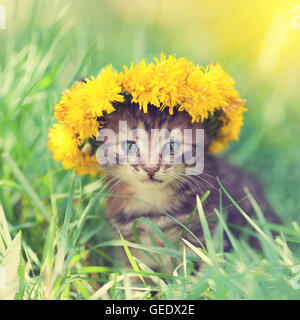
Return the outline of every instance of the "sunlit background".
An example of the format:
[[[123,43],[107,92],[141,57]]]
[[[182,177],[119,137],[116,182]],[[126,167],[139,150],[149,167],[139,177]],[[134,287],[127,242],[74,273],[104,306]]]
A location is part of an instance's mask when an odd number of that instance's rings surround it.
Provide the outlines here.
[[[31,74],[25,72],[34,65],[34,58],[44,52],[40,47],[44,37],[52,38],[54,33],[60,34],[53,52],[45,52],[44,65],[48,72],[55,75],[55,88],[59,89],[52,103],[58,102],[60,92],[69,84],[78,66],[83,63],[80,76],[96,75],[105,64],[112,63],[115,68],[120,71],[124,64],[129,65],[131,61],[137,62],[144,58],[149,61],[162,51],[167,54],[176,53],[177,57],[184,56],[199,64],[218,62],[236,79],[236,85],[242,96],[248,100],[248,112],[240,143],[233,146],[237,153],[235,161],[242,162],[250,159],[258,151],[260,146],[275,148],[281,151],[284,158],[298,152],[298,140],[300,115],[299,111],[300,41],[300,2],[282,0],[258,1],[236,1],[158,0],[148,1],[144,0],[70,1],[37,1],[25,0],[21,1],[1,0],[0,4],[6,9],[6,30],[0,30],[0,55],[2,68],[10,68],[11,54],[18,55],[26,45],[30,45],[30,51],[22,67],[25,78],[30,79]],[[0,91],[4,92],[12,83],[14,77],[4,79],[2,74]],[[34,98],[38,100],[41,114],[50,111],[43,101],[43,94]],[[59,71],[52,68],[57,65],[56,61],[62,60]],[[274,159],[269,159],[268,164],[269,170]],[[292,182],[293,176],[286,176],[286,180]],[[16,83],[13,88],[20,87],[21,83]],[[10,92],[11,100],[15,93]]]
[[[97,74],[104,66],[110,63],[120,72],[125,65],[145,59],[148,63],[162,52],[185,57],[200,65],[219,61],[223,67],[236,81],[236,88],[247,101],[248,111],[245,115],[245,123],[238,142],[232,143],[226,154],[232,162],[258,175],[263,183],[270,202],[287,225],[300,220],[300,149],[300,1],[272,0],[255,0],[251,1],[229,0],[224,1],[174,0],[84,0],[55,0],[23,1],[0,0],[0,4],[6,13],[5,29],[0,29],[0,155],[6,155],[0,158],[0,200],[9,221],[15,225],[27,226],[33,244],[43,237],[38,230],[25,225],[31,221],[43,221],[46,216],[44,207],[52,203],[52,194],[68,192],[71,173],[63,170],[61,165],[53,161],[47,147],[48,129],[53,123],[54,106],[59,100],[62,91],[80,78]],[[20,183],[24,188],[24,176],[38,195],[25,196]],[[84,177],[82,183],[93,181],[88,177]],[[52,205],[52,210],[60,211]]]

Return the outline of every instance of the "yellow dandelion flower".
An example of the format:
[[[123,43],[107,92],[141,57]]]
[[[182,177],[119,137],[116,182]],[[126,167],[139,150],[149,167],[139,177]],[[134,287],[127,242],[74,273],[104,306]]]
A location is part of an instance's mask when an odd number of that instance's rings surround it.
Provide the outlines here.
[[[164,54],[161,54],[161,60],[155,59],[156,63],[155,69],[157,77],[157,81],[159,88],[158,98],[161,104],[161,109],[162,111],[165,107],[169,107],[169,113],[173,115],[173,108],[178,106],[186,100],[187,96],[187,80],[189,75],[191,71],[194,67],[193,63],[189,61],[185,58],[178,58],[177,60],[175,56],[171,55],[167,58]]]
[[[178,58],[174,55],[165,56],[162,52],[160,59],[154,58],[154,62],[148,64],[143,60],[134,67],[133,62],[129,68],[124,65],[124,71],[119,73],[113,71],[111,64],[102,70],[96,78],[92,77],[84,82],[78,83],[63,93],[61,100],[55,107],[55,119],[59,121],[49,133],[49,148],[53,153],[54,160],[62,162],[64,167],[68,169],[74,168],[79,175],[85,174],[98,175],[101,169],[96,160],[95,156],[86,151],[82,152],[80,148],[88,139],[96,137],[99,129],[103,124],[101,117],[114,111],[114,102],[124,103],[124,93],[130,94],[132,103],[137,103],[142,111],[147,114],[149,104],[162,110],[169,107],[169,113],[173,115],[173,109],[177,108],[181,111],[186,111],[191,117],[192,122],[201,122],[210,117],[215,117],[220,124],[219,128],[209,147],[209,151],[213,153],[224,151],[230,141],[237,140],[243,123],[243,112],[248,111],[244,106],[246,101],[241,98],[234,86],[234,81],[223,69],[220,64],[204,66],[197,66],[185,58]]]
[[[62,123],[75,128],[78,133],[81,140],[97,135],[99,128],[97,120],[97,116],[91,114],[88,109],[88,103],[84,94],[85,83],[80,81],[77,85],[73,85],[71,89],[65,91],[60,102],[55,107],[55,119]]]
[[[49,130],[49,138],[48,145],[49,149],[53,152],[53,159],[56,161],[62,161],[64,168],[69,169],[73,168],[75,166],[80,164],[81,157],[79,147],[80,142],[73,128],[66,126],[63,124],[54,124],[54,128]]]
[[[113,112],[115,109],[112,104],[113,101],[119,102],[123,102],[125,98],[121,95],[122,89],[119,78],[117,73],[113,72],[111,64],[109,66],[102,70],[102,72],[95,78],[87,79],[87,82],[82,91],[85,99],[86,103],[87,112],[96,117],[102,117],[104,112],[109,113]]]
[[[83,89],[85,85],[83,82],[80,82],[74,85],[73,85],[71,89],[66,89],[63,93],[61,100],[55,107],[55,114],[54,118],[60,122],[69,124],[70,122],[74,121],[74,118],[69,118],[71,117],[74,110],[76,111],[75,113],[78,119],[78,111],[80,111],[75,109],[79,109],[80,109],[81,106],[85,104],[83,95],[82,94],[82,89]],[[83,115],[86,111],[87,110],[83,110]],[[77,120],[75,116],[75,121]]]
[[[132,63],[129,69],[125,66],[124,69],[124,74],[121,73],[123,88],[123,90],[132,95],[132,103],[138,103],[141,109],[147,114],[148,108],[148,104],[152,104],[155,106],[159,107],[160,105],[157,95],[158,88],[155,85],[155,72],[153,63],[148,65],[146,63],[143,59],[134,69]]]
[[[217,133],[217,137],[213,140],[208,150],[212,153],[217,153],[222,151],[227,148],[229,142],[232,141],[238,140],[239,135],[241,128],[243,124],[243,112],[246,112],[248,110],[244,107],[243,107],[246,102],[245,100],[240,99],[232,102],[229,106],[225,108],[224,112],[219,118],[220,121],[222,121],[222,125],[219,129]]]
[[[87,152],[82,155],[82,161],[81,165],[75,167],[75,171],[78,175],[82,176],[83,175],[89,174],[93,177],[98,176],[100,173],[101,175],[101,170],[99,164],[96,159],[96,157],[95,155],[91,155],[89,154],[91,153]]]

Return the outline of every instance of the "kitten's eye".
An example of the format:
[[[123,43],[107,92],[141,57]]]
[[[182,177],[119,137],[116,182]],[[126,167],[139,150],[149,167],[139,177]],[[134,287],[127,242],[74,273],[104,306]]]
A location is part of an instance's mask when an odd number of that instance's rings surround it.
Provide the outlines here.
[[[122,148],[124,152],[130,155],[138,155],[139,151],[139,149],[137,145],[134,141],[126,141],[122,143]]]
[[[177,142],[171,142],[164,145],[163,149],[163,153],[167,153],[172,155],[179,150],[180,146],[180,143],[176,141]]]

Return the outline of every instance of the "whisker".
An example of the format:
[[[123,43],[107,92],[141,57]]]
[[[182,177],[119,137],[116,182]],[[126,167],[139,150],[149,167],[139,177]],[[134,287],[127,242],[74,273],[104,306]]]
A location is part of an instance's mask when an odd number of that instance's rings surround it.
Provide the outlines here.
[[[204,178],[200,176],[202,175],[199,175],[198,178],[202,179],[204,182],[211,186],[214,190],[218,191],[218,189],[211,183],[207,180]]]
[[[214,176],[207,173],[207,171],[205,171],[201,173],[201,175],[205,175],[217,181],[217,178]],[[224,179],[219,177],[220,181],[225,184],[228,184],[228,181]]]

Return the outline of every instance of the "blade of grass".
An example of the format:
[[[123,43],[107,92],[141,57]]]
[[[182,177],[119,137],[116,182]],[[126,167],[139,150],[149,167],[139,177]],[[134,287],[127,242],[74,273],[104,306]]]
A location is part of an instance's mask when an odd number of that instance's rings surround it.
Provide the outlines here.
[[[74,234],[73,241],[72,241],[74,246],[76,244],[78,240],[84,225],[85,220],[86,222],[87,215],[95,206],[96,205],[100,195],[102,192],[102,190],[100,190],[96,195],[96,196],[91,199],[88,204],[81,216],[79,221],[78,222],[76,230]]]
[[[222,225],[235,251],[240,251],[240,249],[235,239],[235,238],[229,229],[222,216],[217,209],[214,209],[214,211],[218,217],[218,218]]]
[[[244,211],[231,196],[226,189],[225,189],[220,180],[218,176],[217,179],[217,180],[221,188],[229,199],[234,205],[237,209],[251,226],[269,243],[273,248],[277,249],[274,244],[273,242],[261,229]]]
[[[72,79],[69,84],[68,87],[75,83],[73,82],[79,81],[82,74],[81,74],[83,70],[86,65],[87,61],[90,56],[93,46],[90,46],[86,52],[79,65],[77,69],[72,77]]]
[[[5,215],[3,207],[1,203],[0,204],[0,234],[2,237],[5,243],[5,247],[6,246],[12,241],[10,234],[8,224]],[[1,249],[1,244],[0,242],[0,251]]]
[[[213,240],[210,232],[207,220],[205,216],[205,215],[202,204],[198,195],[196,197],[198,212],[205,240],[206,246],[207,244],[207,249],[208,253],[211,257],[211,258],[214,263],[217,261],[216,256],[216,252],[214,246]]]
[[[197,236],[189,229],[182,223],[177,219],[171,215],[167,212],[162,210],[158,207],[147,202],[139,199],[139,198],[128,196],[123,196],[116,194],[110,194],[110,196],[118,197],[119,198],[132,199],[140,202],[158,211],[167,216],[172,220],[179,225],[184,229],[196,240],[203,249],[204,251],[205,249],[205,247],[204,246]]]
[[[142,270],[142,271],[147,273],[147,275],[154,274],[156,274],[156,275],[152,277],[150,275],[150,279],[155,283],[161,287],[161,290],[166,290],[167,288],[167,283],[163,280],[161,278],[161,274],[157,273],[157,275],[151,268],[146,265],[141,261],[138,258],[137,260],[138,264]]]
[[[136,228],[136,226],[138,222],[142,222],[146,224],[163,242],[165,244],[170,248],[176,250],[176,248],[173,244],[173,243],[169,241],[169,240],[161,230],[160,228],[153,223],[150,219],[144,217],[140,217],[136,219],[135,219],[132,226],[132,230],[135,240],[139,243],[141,243]]]
[[[73,196],[74,188],[74,183],[75,177],[73,174],[69,195],[67,202],[67,206],[63,225],[59,240],[58,241],[58,248],[55,262],[53,274],[52,285],[54,285],[54,283],[58,278],[59,275],[62,274],[64,264],[66,255],[67,255],[68,243],[68,233],[70,225],[72,209]]]
[[[213,266],[212,260],[206,255],[202,252],[200,248],[195,247],[193,244],[186,240],[187,239],[182,238],[182,241],[194,252],[205,262],[211,266]]]
[[[142,222],[146,224],[163,242],[168,247],[172,249],[176,250],[175,246],[174,246],[160,229],[160,228],[155,225],[150,219],[144,217],[140,217],[135,220],[134,221],[132,225],[132,230],[133,236],[136,242],[140,244],[142,244],[141,240],[140,239],[136,228],[138,222]],[[149,253],[148,251],[144,251],[144,252],[150,259],[154,261],[155,264],[160,265],[163,269],[165,268],[159,255],[159,260],[158,262],[154,255]],[[150,232],[149,233],[149,237],[154,240],[151,241],[155,247],[154,243],[155,241],[152,236]]]
[[[6,153],[2,155],[3,158],[10,167],[14,175],[24,189],[24,190],[35,205],[40,211],[43,216],[48,220],[50,220],[50,215],[48,211],[42,202],[39,198],[37,194],[28,181],[24,175],[17,166],[13,159],[9,156],[10,155]]]
[[[77,289],[82,296],[85,300],[88,300],[91,294],[90,293],[79,280],[75,280],[75,283],[74,281],[76,288],[77,286]]]
[[[196,206],[188,218],[186,223],[185,226],[187,228],[189,224],[195,215],[197,211],[198,208]],[[178,239],[176,243],[176,248],[178,248],[182,238],[184,236],[186,229],[184,228],[183,228]],[[210,192],[208,189],[201,199],[201,203],[205,203],[204,202],[208,196],[209,196]]]
[[[245,187],[245,192],[247,193],[248,197],[249,200],[254,209],[257,216],[260,222],[264,227],[264,230],[269,237],[272,238],[272,235],[268,226],[266,223],[267,222],[265,218],[261,209],[252,195],[247,187]]]
[[[135,272],[140,272],[139,268],[136,261],[135,260],[130,251],[118,227],[117,228],[117,229],[119,233],[121,240],[123,246],[126,254]],[[141,275],[140,278],[142,281],[145,286],[146,284],[143,277]]]
[[[126,243],[128,247],[137,249],[146,250],[153,253],[159,254],[182,259],[183,255],[181,254],[183,253],[178,250],[174,250],[167,248],[160,247],[156,247],[145,245],[137,244],[133,242],[126,241]],[[97,245],[96,247],[118,246],[123,246],[121,241],[119,240],[109,240],[111,241],[106,241]],[[193,255],[190,254],[186,256],[188,259],[196,261],[200,261],[201,260]]]

